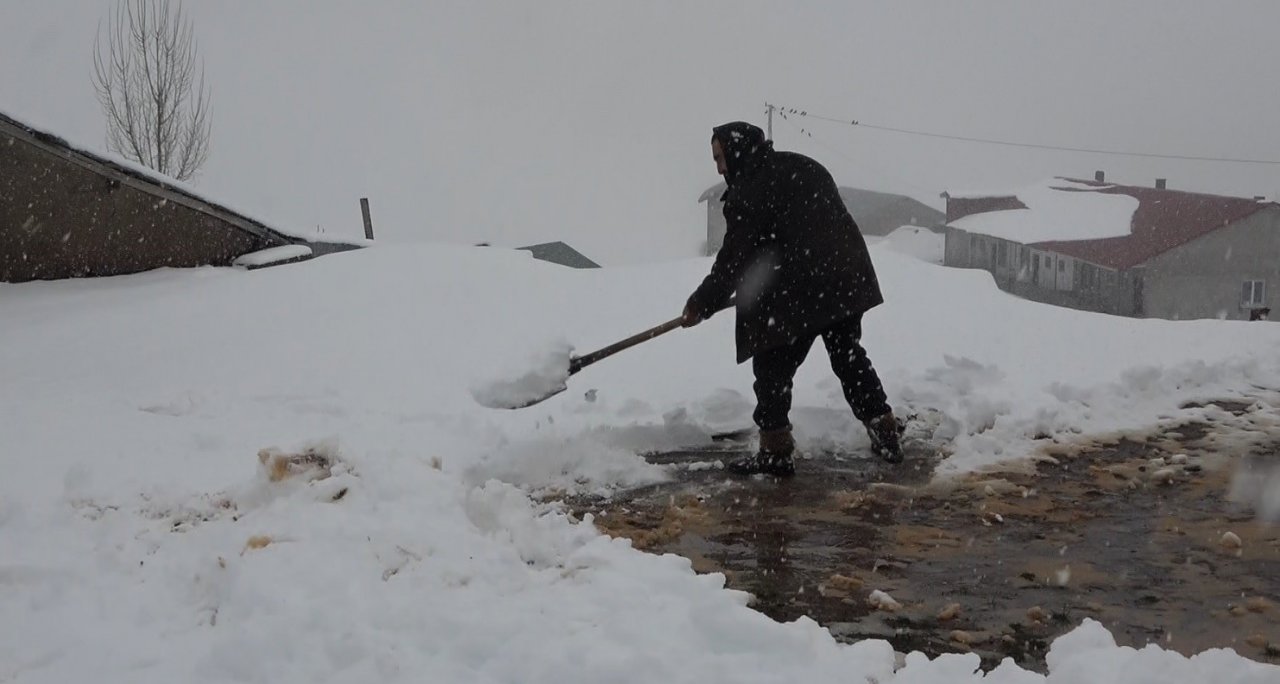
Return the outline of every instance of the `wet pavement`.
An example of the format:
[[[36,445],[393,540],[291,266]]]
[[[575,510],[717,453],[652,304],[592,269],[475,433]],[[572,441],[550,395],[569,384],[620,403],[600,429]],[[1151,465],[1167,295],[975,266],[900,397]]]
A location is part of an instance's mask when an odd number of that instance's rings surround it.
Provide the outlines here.
[[[1104,624],[1121,644],[1139,647],[1151,642],[1188,655],[1213,647],[1229,647],[1256,661],[1280,662],[1280,526],[1267,524],[1228,496],[1236,469],[1280,462],[1280,443],[1255,437],[1245,448],[1222,439],[1225,426],[1204,422],[1162,427],[1147,434],[1047,445],[1034,458],[1003,470],[944,480],[932,477],[944,447],[909,438],[905,464],[893,466],[861,454],[812,454],[798,460],[796,478],[731,478],[717,464],[751,446],[733,438],[711,447],[650,455],[651,462],[671,464],[674,481],[620,493],[609,499],[578,498],[566,502],[577,515],[589,513],[606,534],[629,537],[639,549],[690,557],[697,572],[724,572],[728,586],[752,593],[754,608],[782,622],[809,615],[843,641],[885,637],[900,651],[977,652],[988,669],[1006,657],[1043,672],[1047,644],[1088,616]],[[1248,404],[1221,402],[1224,417],[1253,411]]]

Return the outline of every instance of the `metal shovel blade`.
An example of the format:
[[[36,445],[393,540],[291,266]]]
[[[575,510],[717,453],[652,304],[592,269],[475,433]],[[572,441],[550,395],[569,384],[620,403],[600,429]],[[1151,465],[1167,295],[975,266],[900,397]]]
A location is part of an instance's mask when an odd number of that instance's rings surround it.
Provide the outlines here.
[[[514,405],[501,407],[513,410],[524,408],[538,404],[567,390],[567,384],[563,384],[540,396],[523,401]]]
[[[565,391],[567,387],[568,378],[588,366],[612,355],[646,341],[676,329],[682,327],[682,318],[678,317],[586,355],[570,357],[567,372],[563,380],[537,396],[507,403],[503,405],[484,404],[494,408],[521,409],[537,404]]]

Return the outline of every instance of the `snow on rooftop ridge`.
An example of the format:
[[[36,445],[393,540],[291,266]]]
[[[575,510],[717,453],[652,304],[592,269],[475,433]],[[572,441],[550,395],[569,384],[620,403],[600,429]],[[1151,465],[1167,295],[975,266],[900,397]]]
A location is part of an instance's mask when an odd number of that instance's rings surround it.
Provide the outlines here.
[[[985,190],[975,189],[947,191],[946,196],[953,199],[974,199],[999,198],[1020,196],[1026,192],[1046,188],[1085,191],[1096,191],[1116,187],[1114,183],[1107,183],[1101,184],[1062,177],[1050,177],[1028,185],[1015,189],[1006,188]]]
[[[176,179],[102,148],[83,144],[68,138],[41,125],[35,125],[28,120],[1,109],[0,117],[4,117],[45,136],[53,138],[65,147],[120,167],[149,181],[169,187],[214,204],[221,204],[206,198],[189,183]]]
[[[1000,196],[1014,196],[1028,208],[985,212],[969,215],[952,222],[951,226],[971,232],[1027,244],[1048,241],[1088,240],[1124,236],[1130,234],[1133,216],[1140,204],[1137,198],[1125,194],[1096,192],[1112,185],[1099,186],[1058,178]]]

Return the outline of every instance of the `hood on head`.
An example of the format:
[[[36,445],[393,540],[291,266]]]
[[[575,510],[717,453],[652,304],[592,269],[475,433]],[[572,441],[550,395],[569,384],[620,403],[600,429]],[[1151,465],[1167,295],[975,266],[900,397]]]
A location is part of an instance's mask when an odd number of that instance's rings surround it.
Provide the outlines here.
[[[719,141],[723,150],[727,169],[726,181],[731,184],[747,169],[756,164],[772,150],[772,142],[767,140],[763,130],[747,122],[737,121],[714,127],[712,139]]]

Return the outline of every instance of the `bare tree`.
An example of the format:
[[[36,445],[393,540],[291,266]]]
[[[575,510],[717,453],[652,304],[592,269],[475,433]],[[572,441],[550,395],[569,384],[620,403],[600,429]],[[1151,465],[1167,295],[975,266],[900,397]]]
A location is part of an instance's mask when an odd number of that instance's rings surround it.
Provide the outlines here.
[[[107,144],[113,152],[181,181],[192,177],[207,159],[210,132],[209,93],[204,81],[203,64],[197,73],[196,46],[191,22],[186,18],[180,0],[119,0],[107,26],[104,46],[102,25],[95,40],[93,80],[98,99],[108,119]]]

